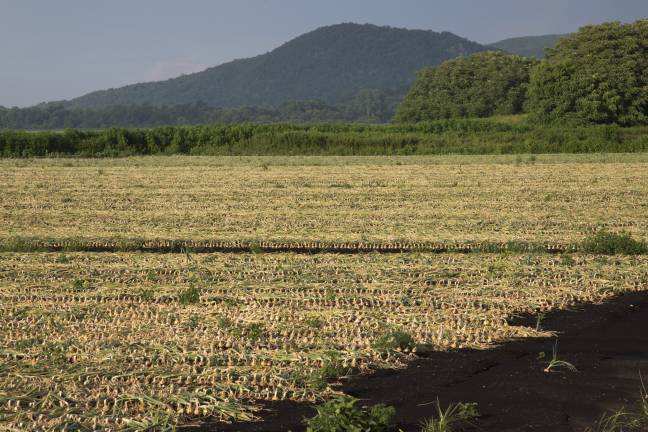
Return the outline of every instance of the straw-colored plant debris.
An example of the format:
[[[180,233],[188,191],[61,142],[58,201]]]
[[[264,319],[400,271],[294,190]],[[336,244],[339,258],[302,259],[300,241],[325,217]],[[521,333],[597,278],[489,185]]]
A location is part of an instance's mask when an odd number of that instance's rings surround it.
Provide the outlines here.
[[[90,242],[110,240],[187,240],[305,242],[427,242],[442,243],[483,242],[577,243],[599,230],[624,231],[644,240],[648,231],[648,212],[645,207],[648,194],[648,163],[479,164],[459,165],[414,164],[385,166],[371,165],[373,159],[365,158],[365,165],[347,166],[242,166],[149,166],[137,159],[106,167],[104,161],[57,162],[56,166],[40,163],[19,167],[0,161],[0,238],[73,239],[80,238]]]

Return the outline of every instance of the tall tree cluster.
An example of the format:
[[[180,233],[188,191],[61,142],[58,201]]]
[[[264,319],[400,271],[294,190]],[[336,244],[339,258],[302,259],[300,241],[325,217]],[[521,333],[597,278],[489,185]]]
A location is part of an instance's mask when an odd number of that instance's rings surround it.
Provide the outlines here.
[[[458,117],[482,117],[529,112],[529,121],[541,124],[567,124],[571,125],[610,124],[628,126],[648,124],[648,18],[633,23],[625,24],[617,22],[583,27],[576,33],[563,37],[554,48],[548,49],[544,60],[538,61],[497,52],[480,53],[444,62],[439,67],[422,70],[409,93],[398,108],[395,120],[399,122],[415,122]]]
[[[537,60],[496,52],[485,52],[446,61],[438,67],[425,69],[418,73],[418,78],[409,93],[398,108],[395,120],[399,122],[414,122],[461,117],[487,117],[495,115],[504,115],[517,114],[523,111],[529,79],[530,71],[536,64]]]
[[[585,27],[571,36],[560,40],[556,47],[548,51],[546,59],[535,68],[531,75],[528,99],[528,107],[533,119],[543,123],[566,121],[579,123],[616,124],[628,126],[648,123],[648,18],[631,24],[613,23]]]

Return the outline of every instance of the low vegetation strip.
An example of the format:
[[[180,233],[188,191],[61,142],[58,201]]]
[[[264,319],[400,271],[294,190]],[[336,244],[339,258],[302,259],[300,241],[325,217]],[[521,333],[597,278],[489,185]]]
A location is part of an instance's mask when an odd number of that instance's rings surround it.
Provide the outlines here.
[[[0,131],[0,157],[22,158],[51,156],[108,157],[167,154],[220,155],[406,155],[479,154],[616,153],[643,152],[648,150],[648,131],[647,127],[621,128],[617,126],[563,127],[536,127],[516,122],[481,120],[451,119],[411,125],[293,124],[248,124],[183,127],[162,127],[150,129],[111,129],[96,131],[70,130],[62,132],[42,132]]]

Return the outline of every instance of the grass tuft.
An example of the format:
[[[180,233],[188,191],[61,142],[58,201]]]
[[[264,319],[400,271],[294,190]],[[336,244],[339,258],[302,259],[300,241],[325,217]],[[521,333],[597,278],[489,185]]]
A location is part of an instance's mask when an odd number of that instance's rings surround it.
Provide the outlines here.
[[[475,422],[479,415],[476,403],[462,403],[450,404],[444,411],[441,407],[439,400],[436,401],[437,416],[424,422],[422,426],[421,432],[451,432],[462,431],[469,427],[475,426]]]

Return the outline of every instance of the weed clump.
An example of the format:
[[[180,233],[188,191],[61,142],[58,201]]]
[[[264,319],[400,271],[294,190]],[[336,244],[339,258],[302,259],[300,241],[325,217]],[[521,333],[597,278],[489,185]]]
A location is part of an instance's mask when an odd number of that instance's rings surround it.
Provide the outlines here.
[[[356,400],[348,396],[344,396],[339,398],[326,402],[316,407],[317,411],[317,415],[304,421],[307,427],[307,432],[332,432],[345,431],[362,432],[366,431],[377,432],[387,432],[393,430],[393,421],[395,414],[395,408],[380,404],[367,409],[361,409],[356,406]]]
[[[199,289],[191,285],[190,287],[180,292],[178,299],[179,303],[183,305],[187,305],[196,304],[200,302],[200,295],[201,293]]]
[[[83,290],[85,287],[85,282],[82,280],[78,279],[74,279],[72,282],[72,289],[76,291]]]
[[[327,383],[332,380],[336,380],[350,373],[350,369],[344,367],[343,364],[341,354],[335,351],[330,351],[326,353],[324,362],[322,366],[311,373],[308,378],[308,382],[316,389],[323,389],[327,387]]]
[[[441,409],[440,401],[436,400],[437,416],[424,422],[422,426],[421,432],[453,432],[463,430],[467,427],[474,426],[474,422],[480,415],[478,411],[476,403],[462,403],[450,404],[445,410]]]
[[[401,352],[410,351],[414,349],[416,345],[412,336],[404,331],[398,330],[393,330],[381,336],[374,342],[373,347],[376,351],[382,354],[388,354],[394,352]]]
[[[256,342],[263,338],[265,334],[265,329],[263,324],[257,323],[252,323],[245,328],[245,334],[252,342]]]
[[[67,264],[71,262],[72,261],[69,257],[64,254],[60,254],[56,259],[55,262],[59,264]]]
[[[600,231],[595,235],[586,239],[582,244],[583,251],[587,253],[605,255],[638,255],[648,253],[648,247],[645,242],[634,239],[629,233],[611,233],[604,231]]]
[[[305,325],[313,329],[321,329],[323,325],[323,324],[322,320],[316,317],[312,317],[305,320]]]

